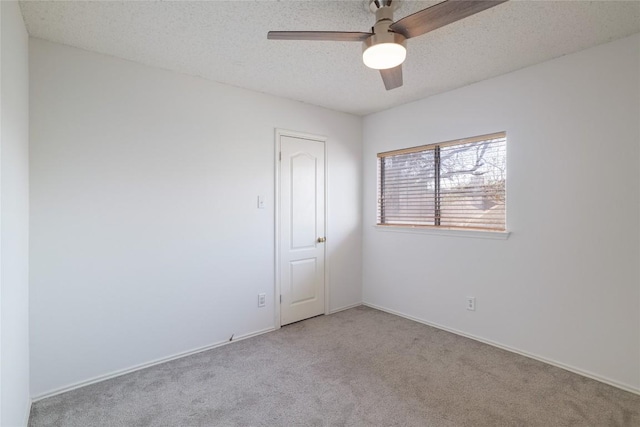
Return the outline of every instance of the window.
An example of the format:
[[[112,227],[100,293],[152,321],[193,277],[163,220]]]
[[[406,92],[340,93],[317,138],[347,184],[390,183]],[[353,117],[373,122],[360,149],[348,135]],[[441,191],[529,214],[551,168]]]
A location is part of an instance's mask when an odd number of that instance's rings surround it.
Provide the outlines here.
[[[387,152],[378,154],[378,202],[377,225],[417,226],[505,231],[506,217],[505,201],[506,191],[506,133],[494,134]]]

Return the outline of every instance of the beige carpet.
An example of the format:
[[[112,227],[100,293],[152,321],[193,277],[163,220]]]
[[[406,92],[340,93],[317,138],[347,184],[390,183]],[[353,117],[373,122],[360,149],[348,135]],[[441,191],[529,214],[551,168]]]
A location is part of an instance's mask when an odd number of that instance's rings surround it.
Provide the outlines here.
[[[407,426],[640,426],[640,397],[552,366],[370,308],[360,307],[328,316],[323,316],[288,326],[277,331],[82,388],[35,403],[29,426]]]

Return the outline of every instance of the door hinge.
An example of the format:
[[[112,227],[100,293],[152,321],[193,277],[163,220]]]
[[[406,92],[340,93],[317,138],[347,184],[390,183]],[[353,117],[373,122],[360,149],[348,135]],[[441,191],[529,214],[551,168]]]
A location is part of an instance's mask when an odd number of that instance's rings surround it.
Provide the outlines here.
[[[280,295],[280,303],[282,303],[282,295]]]
[[[279,159],[281,162],[282,158],[282,154],[283,153],[279,152]]]

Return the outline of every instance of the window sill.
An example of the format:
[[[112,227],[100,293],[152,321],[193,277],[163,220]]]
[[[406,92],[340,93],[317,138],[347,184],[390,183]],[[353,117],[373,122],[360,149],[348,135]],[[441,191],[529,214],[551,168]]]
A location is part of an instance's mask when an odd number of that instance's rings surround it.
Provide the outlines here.
[[[439,228],[415,226],[398,226],[374,225],[374,228],[378,231],[392,232],[433,235],[457,237],[477,238],[499,240],[504,240],[508,239],[511,233],[507,231],[493,231],[471,230],[457,229]]]

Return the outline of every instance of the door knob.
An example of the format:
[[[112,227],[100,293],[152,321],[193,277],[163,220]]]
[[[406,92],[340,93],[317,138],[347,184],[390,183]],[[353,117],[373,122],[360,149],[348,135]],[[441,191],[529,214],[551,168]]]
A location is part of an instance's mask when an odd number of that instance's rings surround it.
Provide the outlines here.
[[[322,243],[326,241],[326,238],[324,237],[319,237],[317,240],[318,243]]]

